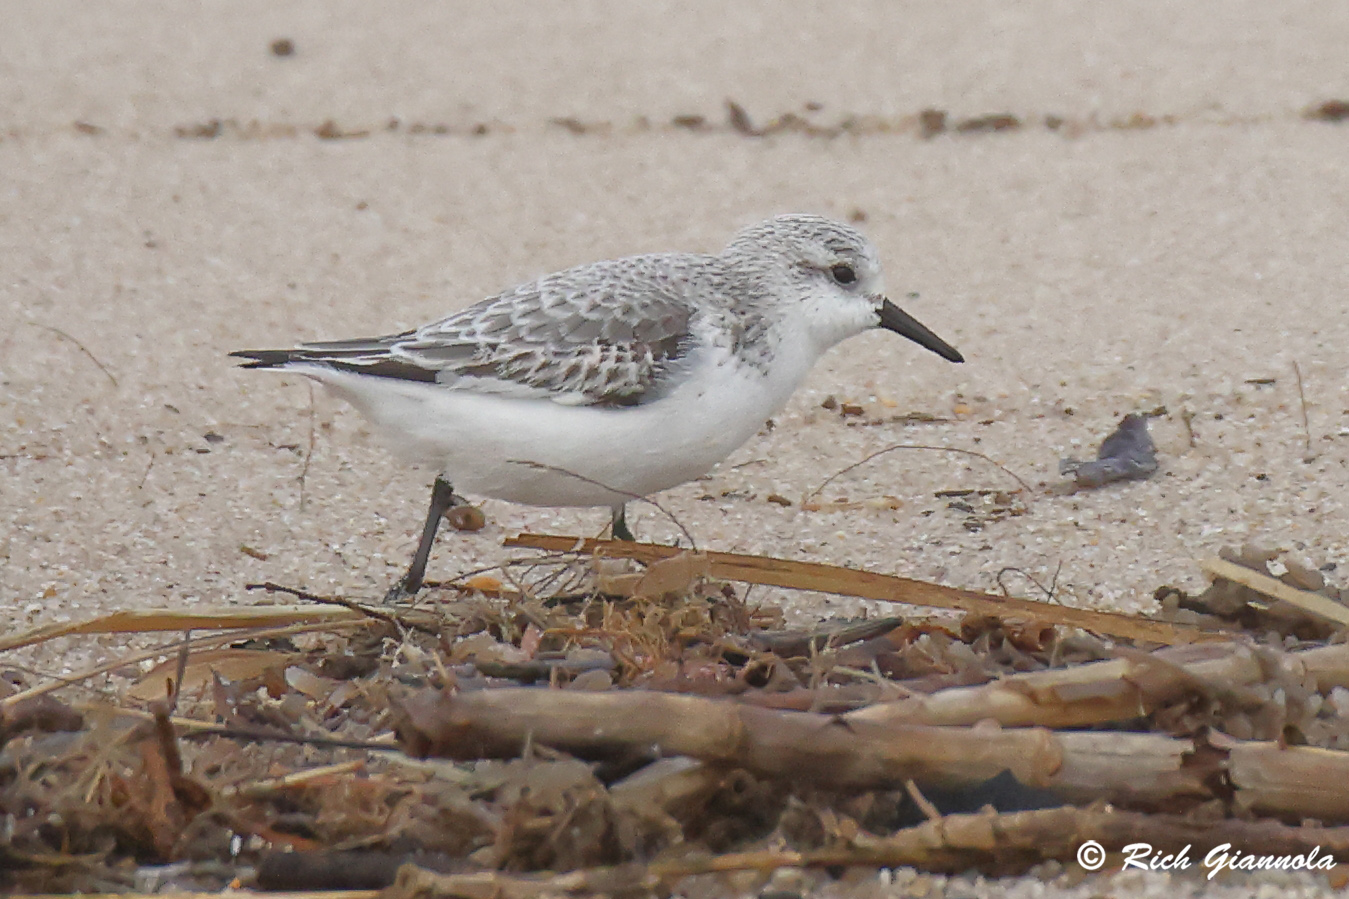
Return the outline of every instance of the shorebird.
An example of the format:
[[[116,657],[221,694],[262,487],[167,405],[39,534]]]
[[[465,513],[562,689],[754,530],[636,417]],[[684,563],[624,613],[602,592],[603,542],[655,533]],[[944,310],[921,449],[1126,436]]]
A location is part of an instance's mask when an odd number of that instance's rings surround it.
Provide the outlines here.
[[[408,570],[390,590],[388,599],[410,596],[420,589],[441,516],[462,501],[455,490],[531,505],[608,507],[615,538],[632,539],[625,520],[626,503],[699,477],[736,450],[785,404],[822,353],[846,338],[877,327],[895,332],[955,363],[964,361],[959,352],[885,297],[878,250],[851,226],[813,215],[783,215],[743,229],[719,255],[649,254],[577,266],[514,287],[436,322],[389,336],[301,344],[291,349],[237,351],[247,367],[296,372],[320,382],[367,417],[400,455],[438,470],[422,535]]]

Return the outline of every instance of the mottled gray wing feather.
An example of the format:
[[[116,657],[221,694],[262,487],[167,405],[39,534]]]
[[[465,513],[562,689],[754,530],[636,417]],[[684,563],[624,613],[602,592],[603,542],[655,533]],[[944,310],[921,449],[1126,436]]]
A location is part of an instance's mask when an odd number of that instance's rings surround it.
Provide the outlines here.
[[[548,398],[564,404],[636,405],[659,395],[662,381],[691,348],[689,283],[679,275],[678,256],[647,256],[596,264],[551,275],[498,295],[450,317],[411,332],[374,339],[304,344],[302,348],[315,356],[327,355],[347,368],[415,380],[433,380],[446,386],[511,396]]]

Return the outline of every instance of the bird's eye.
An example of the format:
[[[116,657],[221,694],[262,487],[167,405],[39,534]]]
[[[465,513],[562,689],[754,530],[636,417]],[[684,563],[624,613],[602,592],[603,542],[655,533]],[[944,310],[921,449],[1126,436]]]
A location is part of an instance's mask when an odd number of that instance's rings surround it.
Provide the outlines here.
[[[852,266],[840,263],[833,266],[830,270],[831,275],[836,282],[841,285],[846,285],[854,283],[857,279],[856,273]]]

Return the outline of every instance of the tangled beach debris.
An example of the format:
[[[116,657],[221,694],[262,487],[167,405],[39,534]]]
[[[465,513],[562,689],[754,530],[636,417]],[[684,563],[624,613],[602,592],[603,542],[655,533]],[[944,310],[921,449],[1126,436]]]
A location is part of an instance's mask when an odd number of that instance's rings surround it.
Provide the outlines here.
[[[1044,862],[1070,863],[1075,846],[1091,837],[1113,851],[1144,834],[1161,848],[1239,841],[1247,853],[1349,852],[1349,648],[1339,641],[1344,609],[1332,584],[1273,578],[1268,551],[1233,549],[1204,596],[1159,589],[1160,615],[1147,618],[995,596],[832,566],[556,536],[522,535],[511,543],[540,553],[465,585],[441,585],[421,607],[367,607],[348,601],[189,614],[143,609],[10,637],[4,650],[52,639],[187,632],[186,637],[58,681],[5,686],[0,804],[13,822],[4,850],[9,887],[30,891],[216,889],[229,884],[288,890],[391,889],[390,895],[660,893],[699,877],[767,878],[774,869],[913,866],[931,872],[1023,873]],[[744,583],[832,592],[895,603],[896,616],[789,628],[775,605],[747,603]],[[97,682],[109,685],[92,703],[77,688]]]

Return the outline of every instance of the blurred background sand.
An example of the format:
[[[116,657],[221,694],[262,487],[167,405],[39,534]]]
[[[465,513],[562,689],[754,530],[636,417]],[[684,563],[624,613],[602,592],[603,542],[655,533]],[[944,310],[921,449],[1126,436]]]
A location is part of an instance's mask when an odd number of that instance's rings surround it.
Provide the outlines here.
[[[883,333],[865,335],[832,352],[783,415],[710,477],[659,497],[705,547],[842,563],[988,591],[1009,566],[1056,584],[1059,600],[1104,608],[1145,609],[1158,585],[1202,586],[1195,558],[1246,540],[1286,548],[1342,583],[1348,571],[1349,126],[1307,116],[1307,109],[1349,94],[1349,6],[1339,2],[1125,3],[854,3],[583,3],[543,12],[537,4],[318,3],[106,4],[12,0],[0,38],[0,586],[13,629],[125,607],[250,602],[243,584],[266,580],[367,599],[381,595],[414,548],[432,474],[396,464],[353,411],[298,379],[236,371],[229,350],[399,330],[453,311],[518,281],[562,266],[641,251],[716,251],[739,226],[787,210],[854,218],[882,249],[892,296],[967,355],[959,368]],[[1163,468],[1153,480],[1067,496],[1055,491],[1060,456],[1089,456],[1123,413],[1151,410]],[[429,576],[440,579],[502,559],[501,536],[522,529],[597,534],[605,513],[529,509],[488,501],[486,531],[442,536]],[[832,483],[821,498],[851,504],[840,511],[804,511],[799,500],[830,473],[897,442],[985,452],[1035,487],[1025,515],[998,519],[993,499],[967,498],[971,514],[937,491],[1014,489],[1007,475],[974,457],[923,451],[892,452]],[[828,133],[744,134],[728,121],[728,98],[759,128],[790,113]],[[757,594],[817,618],[854,608],[835,599]],[[633,521],[643,538],[672,539],[676,529],[647,507]],[[957,123],[993,113],[1017,117],[1017,128],[956,132]],[[948,132],[922,137],[922,111],[946,111]],[[850,419],[820,407],[828,396],[864,408]],[[84,640],[50,668],[75,664],[94,644]],[[1009,589],[1034,596],[1026,578],[1008,574]]]

